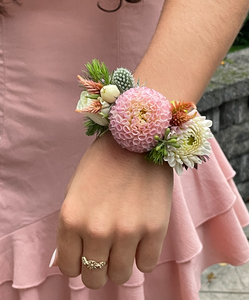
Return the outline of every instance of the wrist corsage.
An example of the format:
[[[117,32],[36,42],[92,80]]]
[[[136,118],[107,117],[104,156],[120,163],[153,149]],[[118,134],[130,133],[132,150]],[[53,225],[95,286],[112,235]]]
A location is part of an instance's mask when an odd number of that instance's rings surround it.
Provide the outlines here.
[[[111,73],[109,71],[105,64],[95,59],[90,63],[86,63],[86,70],[83,77],[78,76],[79,83],[84,89],[81,95],[75,111],[84,114],[86,131],[86,135],[101,135],[109,130],[114,138],[120,146],[132,152],[145,153],[147,159],[161,165],[165,161],[180,175],[183,171],[183,169],[194,168],[208,160],[211,149],[208,139],[213,137],[210,129],[212,122],[205,117],[198,114],[195,104],[191,102],[174,101],[170,102],[166,97],[154,90],[143,86],[139,86],[139,80],[136,84],[134,78],[130,71],[124,68],[119,68]]]

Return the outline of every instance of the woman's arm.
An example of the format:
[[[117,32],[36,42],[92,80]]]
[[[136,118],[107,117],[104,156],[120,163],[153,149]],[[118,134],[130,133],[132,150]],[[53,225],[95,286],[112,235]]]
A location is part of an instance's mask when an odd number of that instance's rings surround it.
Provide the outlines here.
[[[131,276],[134,257],[139,269],[144,272],[151,271],[159,258],[169,219],[173,179],[172,170],[168,165],[160,166],[145,161],[142,154],[132,153],[122,149],[113,139],[108,132],[92,144],[82,159],[71,182],[60,214],[58,236],[58,255],[56,260],[62,272],[69,276],[76,276],[82,273],[82,280],[88,288],[98,288],[104,285],[108,278],[119,284],[124,283]],[[208,0],[204,1],[196,0],[166,0],[155,35],[147,52],[137,69],[135,73],[136,78],[140,78],[142,82],[147,81],[147,86],[152,88],[162,93],[170,100],[183,100],[198,102],[209,80],[234,39],[246,15],[249,5],[248,0],[219,0]],[[108,261],[108,265],[100,270],[89,271],[85,266],[81,267],[81,255],[97,261]]]
[[[203,1],[197,0],[166,0],[157,29],[150,46],[147,52],[136,71],[135,75],[143,82],[147,81],[146,86],[150,87],[162,93],[170,100],[178,100],[198,102],[202,95],[213,74],[229,49],[240,29],[249,9],[249,0],[240,0],[236,1],[232,0],[207,0]]]

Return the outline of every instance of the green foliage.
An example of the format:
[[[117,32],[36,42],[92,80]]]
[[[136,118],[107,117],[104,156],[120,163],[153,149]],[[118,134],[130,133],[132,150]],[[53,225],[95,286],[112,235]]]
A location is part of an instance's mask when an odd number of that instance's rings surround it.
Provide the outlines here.
[[[235,40],[233,44],[233,46],[245,46],[249,47],[249,15],[248,13],[247,17],[244,22],[243,26],[240,31]]]
[[[148,160],[160,165],[163,165],[164,157],[167,157],[168,155],[168,147],[169,145],[176,148],[180,148],[180,146],[177,141],[178,137],[175,135],[174,135],[168,139],[168,136],[170,132],[170,128],[166,128],[164,138],[162,139],[158,138],[160,137],[156,135],[155,138],[158,142],[156,146],[149,152],[146,154],[145,158]]]
[[[248,45],[232,45],[228,52],[229,53],[230,53],[244,49],[248,47],[249,47],[249,43]]]
[[[145,158],[148,160],[160,165],[163,165],[164,160],[163,159],[165,155],[165,151],[164,147],[160,147],[159,149],[156,147],[159,146],[160,141],[157,146],[153,148],[151,151],[146,154]]]
[[[91,118],[87,117],[86,116],[86,120],[84,124],[84,125],[86,128],[86,135],[91,136],[95,134],[98,136],[102,135],[103,134],[108,130],[108,126],[102,126],[94,122]]]
[[[105,85],[111,84],[110,83],[110,73],[106,65],[102,61],[100,64],[99,60],[95,59],[93,59],[91,63],[88,62],[85,66],[87,70],[87,77],[95,82],[100,82]]]

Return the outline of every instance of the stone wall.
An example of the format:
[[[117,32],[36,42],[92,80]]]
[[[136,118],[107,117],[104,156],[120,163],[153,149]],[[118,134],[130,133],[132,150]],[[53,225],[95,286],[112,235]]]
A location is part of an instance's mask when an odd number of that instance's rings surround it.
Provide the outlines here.
[[[222,65],[217,70],[198,105],[198,110],[209,119],[213,121],[212,130],[215,136],[229,161],[236,172],[235,182],[244,200],[249,202],[249,48],[233,53],[227,55]]]

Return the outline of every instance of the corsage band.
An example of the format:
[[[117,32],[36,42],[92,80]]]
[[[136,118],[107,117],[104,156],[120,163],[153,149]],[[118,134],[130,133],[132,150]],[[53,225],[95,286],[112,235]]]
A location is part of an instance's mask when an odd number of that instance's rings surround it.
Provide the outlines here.
[[[139,85],[139,80],[136,82],[131,72],[124,68],[119,68],[110,73],[107,67],[104,63],[100,63],[97,59],[93,59],[91,63],[86,64],[86,70],[83,76],[78,76],[79,83],[83,89],[75,111],[84,114],[86,131],[86,135],[101,135],[109,130],[114,138],[121,147],[133,152],[146,153],[146,158],[154,163],[161,164],[165,161],[180,175],[183,171],[183,169],[194,168],[208,160],[211,149],[208,139],[213,137],[210,128],[213,122],[198,114],[195,104],[191,102],[175,101],[168,101],[165,96],[155,90]]]

